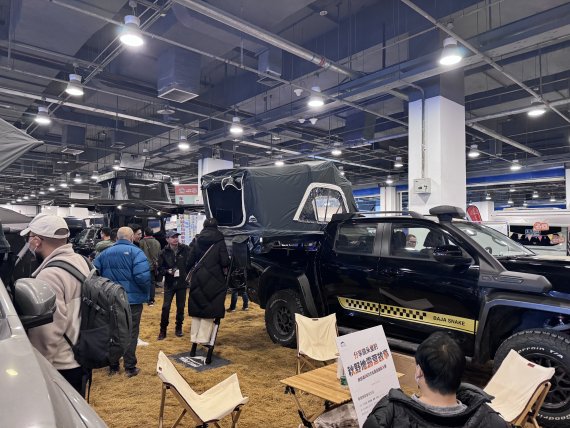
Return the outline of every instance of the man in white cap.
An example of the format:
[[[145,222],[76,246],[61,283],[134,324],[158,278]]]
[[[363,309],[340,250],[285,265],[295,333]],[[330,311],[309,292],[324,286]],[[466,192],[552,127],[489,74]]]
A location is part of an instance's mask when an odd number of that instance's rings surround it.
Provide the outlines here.
[[[73,265],[82,273],[87,276],[90,271],[88,264],[82,256],[73,252],[72,245],[67,243],[70,232],[64,218],[54,215],[41,213],[34,218],[26,229],[22,231],[21,235],[26,237],[30,250],[39,258],[44,260],[31,276],[42,280],[52,288],[56,296],[56,306],[52,323],[30,329],[28,335],[31,343],[62,375],[77,391],[84,395],[83,376],[84,372],[75,359],[72,349],[64,335],[73,343],[77,342],[79,334],[80,322],[81,282],[65,270],[56,266],[44,267],[49,263],[56,260],[61,260]]]

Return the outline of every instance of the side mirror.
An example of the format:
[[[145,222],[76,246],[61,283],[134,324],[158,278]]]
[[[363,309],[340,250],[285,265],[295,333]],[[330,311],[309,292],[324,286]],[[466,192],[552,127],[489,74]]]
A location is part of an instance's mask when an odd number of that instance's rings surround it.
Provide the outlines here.
[[[14,303],[21,322],[24,328],[29,329],[53,322],[53,314],[56,308],[56,296],[54,291],[43,281],[33,278],[22,278],[17,280],[15,284]]]
[[[443,246],[438,246],[433,249],[433,255],[435,260],[442,263],[452,265],[468,265],[473,261],[471,257],[465,257],[463,253],[459,247],[452,245],[441,245]]]

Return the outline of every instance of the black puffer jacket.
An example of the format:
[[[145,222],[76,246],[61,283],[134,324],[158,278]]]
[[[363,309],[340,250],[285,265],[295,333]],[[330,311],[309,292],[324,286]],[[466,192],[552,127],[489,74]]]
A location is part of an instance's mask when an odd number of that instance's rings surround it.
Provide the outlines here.
[[[167,244],[160,254],[158,263],[159,271],[165,277],[165,289],[170,290],[182,288],[185,288],[187,285],[185,281],[190,266],[190,248],[183,244],[178,244],[176,252]],[[175,277],[168,271],[171,269],[179,269],[179,276]]]
[[[511,426],[502,419],[503,418],[486,404],[491,401],[492,397],[473,385],[467,384],[462,384],[457,393],[457,398],[468,407],[463,412],[453,415],[442,415],[429,410],[403,393],[400,389],[391,389],[389,394],[380,400],[368,417],[362,428],[403,428],[450,427],[457,428],[461,427],[470,428],[506,428]]]
[[[225,299],[227,287],[224,271],[230,262],[223,236],[216,227],[206,227],[195,239],[191,244],[190,257],[190,267],[199,262],[199,266],[192,275],[188,304],[188,313],[191,317],[206,318],[223,318],[225,314]],[[213,244],[211,249],[201,261],[202,257]]]

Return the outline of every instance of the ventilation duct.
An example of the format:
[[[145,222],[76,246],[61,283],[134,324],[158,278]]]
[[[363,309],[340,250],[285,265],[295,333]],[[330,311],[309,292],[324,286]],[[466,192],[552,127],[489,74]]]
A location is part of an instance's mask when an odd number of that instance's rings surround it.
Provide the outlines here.
[[[258,72],[267,74],[278,77],[281,77],[282,71],[282,50],[274,47],[269,47],[260,54],[258,58]],[[281,82],[262,75],[258,81],[258,82],[267,86],[273,87]]]
[[[62,142],[64,146],[85,146],[86,128],[77,126],[69,125],[64,125],[62,132]],[[73,151],[74,149],[67,147],[67,152],[62,150],[62,153],[66,153],[74,155]],[[84,150],[79,150],[81,154]]]
[[[199,96],[200,82],[200,77],[201,55],[186,51],[179,48],[169,48],[160,55],[158,63],[158,97],[167,100],[179,103],[183,103]]]

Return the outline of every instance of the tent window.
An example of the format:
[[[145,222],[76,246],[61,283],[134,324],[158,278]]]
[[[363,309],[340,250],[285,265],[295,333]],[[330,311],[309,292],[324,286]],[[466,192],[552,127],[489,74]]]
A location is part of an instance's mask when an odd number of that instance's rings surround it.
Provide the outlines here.
[[[243,199],[242,188],[240,180],[227,180],[225,179],[220,182],[211,183],[207,188],[207,202],[211,217],[216,218],[220,226],[229,227],[241,227],[245,222],[245,217],[243,205]]]
[[[309,195],[306,199],[302,209],[299,215],[298,221],[305,222],[312,222],[325,223],[330,221],[333,214],[342,213],[346,212],[342,194],[338,190],[329,188],[317,187],[311,190]]]

